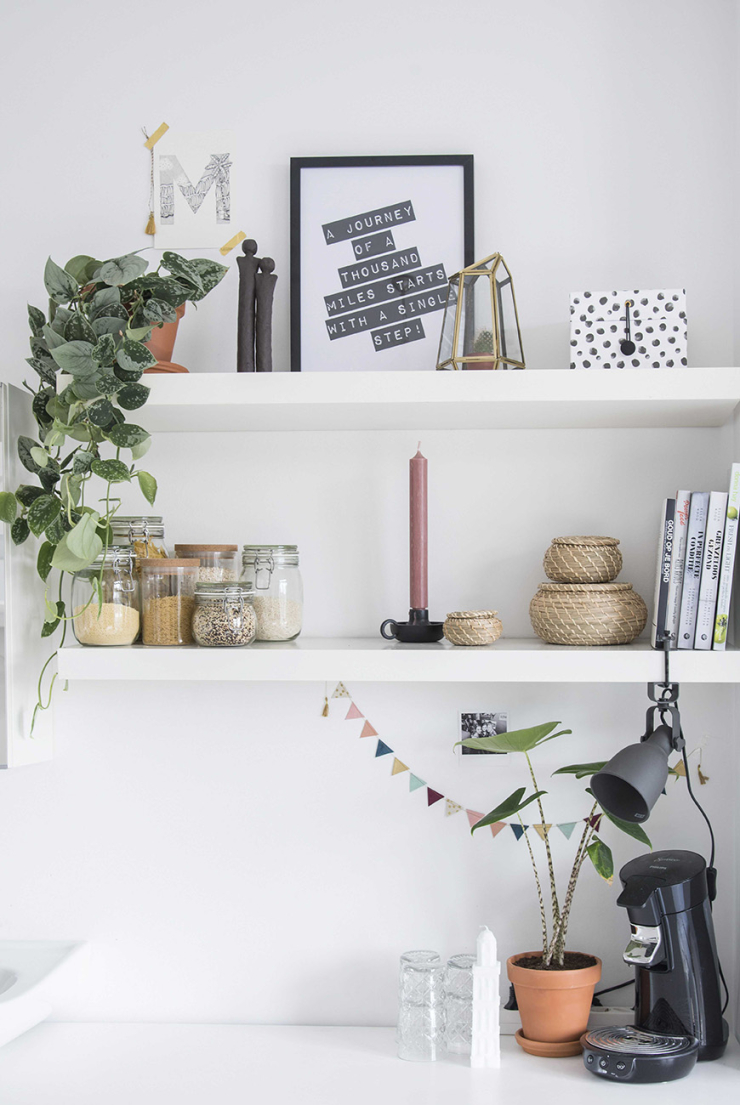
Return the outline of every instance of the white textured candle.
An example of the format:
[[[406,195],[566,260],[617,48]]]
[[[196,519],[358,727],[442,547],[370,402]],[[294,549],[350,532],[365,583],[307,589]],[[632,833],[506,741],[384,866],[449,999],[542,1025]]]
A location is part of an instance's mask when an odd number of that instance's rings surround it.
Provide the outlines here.
[[[482,927],[477,943],[477,962],[473,969],[472,1045],[471,1052],[471,1068],[500,1068],[500,1014],[499,979],[501,966],[497,959],[497,948],[494,934],[486,927]]]

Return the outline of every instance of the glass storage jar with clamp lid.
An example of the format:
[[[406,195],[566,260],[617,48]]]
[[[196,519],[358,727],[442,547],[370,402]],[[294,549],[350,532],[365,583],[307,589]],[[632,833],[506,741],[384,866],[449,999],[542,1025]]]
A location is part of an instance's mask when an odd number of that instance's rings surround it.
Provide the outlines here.
[[[226,544],[197,545],[191,544],[175,544],[175,556],[179,558],[195,558],[200,560],[199,582],[239,581],[238,553],[238,546]]]
[[[72,585],[72,600],[73,628],[76,639],[82,645],[101,646],[130,645],[138,638],[140,625],[139,587],[134,571],[134,556],[131,547],[111,546],[87,568],[74,573]]]
[[[114,543],[120,546],[125,545],[132,548],[137,559],[146,558],[165,558],[169,555],[165,542],[165,533],[162,516],[116,516],[110,521]]]
[[[257,639],[264,641],[288,641],[296,638],[302,632],[303,588],[299,564],[299,553],[296,545],[244,545],[242,557],[242,580],[254,592],[253,605],[257,620]]]
[[[219,582],[199,581],[196,585],[192,628],[194,640],[198,645],[208,647],[239,647],[249,645],[256,634],[256,616],[251,602],[253,593],[245,583],[226,580]]]

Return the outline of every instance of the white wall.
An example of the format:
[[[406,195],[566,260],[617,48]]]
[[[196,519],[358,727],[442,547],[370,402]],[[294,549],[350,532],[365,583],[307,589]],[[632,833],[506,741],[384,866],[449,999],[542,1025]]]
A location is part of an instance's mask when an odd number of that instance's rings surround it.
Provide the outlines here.
[[[26,300],[42,303],[41,274],[47,252],[60,261],[80,251],[106,256],[146,244],[147,166],[139,126],[233,127],[242,137],[251,219],[244,229],[278,260],[276,363],[288,363],[288,159],[291,154],[473,152],[476,157],[477,253],[501,248],[514,271],[530,367],[561,367],[567,363],[567,294],[575,287],[686,285],[689,305],[690,364],[732,363],[735,208],[735,4],[686,2],[440,3],[194,4],[158,9],[132,0],[123,10],[73,2],[28,4],[7,15],[1,91],[12,167],[5,172],[3,292],[6,379],[22,378]],[[511,836],[470,840],[463,823],[425,805],[340,715],[320,719],[323,686],[73,686],[57,708],[58,755],[54,763],[0,777],[0,937],[81,936],[93,942],[90,973],[61,997],[57,1015],[68,1018],[389,1023],[394,1017],[396,955],[407,947],[429,945],[449,954],[470,947],[481,920],[496,926],[505,955],[537,943],[537,916],[523,849]],[[425,434],[432,469],[431,588],[436,611],[494,604],[510,635],[523,634],[544,548],[556,532],[612,532],[623,539],[627,579],[649,594],[658,500],[677,486],[723,486],[730,445],[717,431]],[[171,540],[298,540],[304,556],[307,632],[373,634],[382,617],[401,614],[405,600],[405,463],[416,441],[410,433],[159,437],[150,453]],[[355,687],[361,709],[412,769],[471,808],[486,809],[520,782],[515,762],[462,763],[451,754],[458,709],[508,708],[517,726],[559,716],[577,732],[570,743],[543,753],[543,778],[559,763],[608,755],[641,729],[644,687]],[[719,824],[723,890],[717,921],[726,959],[732,959],[731,782],[722,769],[732,735],[731,691],[687,688],[683,695],[690,742],[706,739],[704,800]],[[231,273],[222,288],[186,319],[176,356],[195,371],[234,368],[236,283]],[[609,890],[587,871],[573,921],[572,942],[604,957],[606,984],[619,981],[626,925]],[[656,845],[705,848],[704,832],[676,787],[650,823]],[[553,799],[552,820],[572,820],[581,813],[580,789],[568,780]],[[620,864],[634,852],[621,841],[615,850]]]

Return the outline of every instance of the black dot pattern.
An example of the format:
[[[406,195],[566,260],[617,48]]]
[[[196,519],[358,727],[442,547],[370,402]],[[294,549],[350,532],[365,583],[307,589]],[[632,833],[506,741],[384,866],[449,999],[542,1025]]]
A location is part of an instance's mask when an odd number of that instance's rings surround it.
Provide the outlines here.
[[[687,366],[687,331],[685,289],[657,289],[595,292],[587,291],[573,293],[570,298],[571,333],[570,338],[570,367],[594,369],[657,368]],[[626,311],[625,302],[630,299],[631,338],[636,347],[634,354],[625,359],[620,347],[626,336]]]

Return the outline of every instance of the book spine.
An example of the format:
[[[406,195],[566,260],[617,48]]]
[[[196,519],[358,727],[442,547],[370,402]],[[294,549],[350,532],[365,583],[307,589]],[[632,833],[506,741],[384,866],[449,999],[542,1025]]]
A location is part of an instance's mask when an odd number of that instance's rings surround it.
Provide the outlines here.
[[[659,535],[658,557],[653,612],[651,639],[652,647],[662,648],[665,634],[668,591],[670,580],[670,572],[672,553],[676,502],[675,498],[665,499]]]
[[[696,627],[695,648],[707,650],[712,647],[724,531],[728,496],[726,492],[711,492],[710,497],[707,524],[707,533],[703,559]]]
[[[666,623],[666,635],[670,642],[670,649],[677,648],[687,542],[691,495],[690,491],[678,491],[676,497],[673,546],[667,602]]]
[[[696,492],[692,494],[691,502],[683,587],[678,636],[678,649],[693,649],[695,637],[698,605],[709,502],[709,492]]]
[[[731,601],[735,562],[738,522],[738,514],[740,510],[740,464],[734,462],[732,466],[727,505],[724,542],[723,546],[713,644],[715,650],[724,650],[726,646],[727,632]]]

